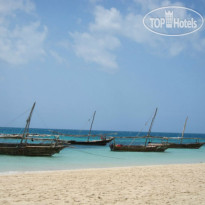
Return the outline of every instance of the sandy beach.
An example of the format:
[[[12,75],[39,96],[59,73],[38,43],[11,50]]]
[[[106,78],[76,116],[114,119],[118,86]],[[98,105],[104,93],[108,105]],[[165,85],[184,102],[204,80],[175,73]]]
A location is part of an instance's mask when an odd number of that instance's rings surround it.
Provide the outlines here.
[[[0,204],[3,205],[17,204],[22,205],[33,204],[37,205],[44,204],[181,204],[187,204],[194,205],[205,204],[205,164],[185,164],[181,165],[169,165],[147,166],[101,169],[63,171],[39,172],[12,174],[6,174],[0,175]]]

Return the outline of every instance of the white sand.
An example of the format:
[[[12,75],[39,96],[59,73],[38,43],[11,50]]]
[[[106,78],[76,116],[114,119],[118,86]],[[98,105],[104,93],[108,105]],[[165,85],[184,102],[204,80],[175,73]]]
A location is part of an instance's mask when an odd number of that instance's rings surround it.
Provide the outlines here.
[[[15,205],[25,205],[70,204],[87,204],[92,205],[103,204],[120,204],[125,205],[130,204],[134,205],[145,204],[161,204],[200,205],[205,204],[205,164],[194,164],[190,165],[170,165],[152,166],[136,167],[122,168],[100,169],[87,170],[67,171],[43,172],[8,175],[0,175],[0,205],[6,205],[10,204]]]

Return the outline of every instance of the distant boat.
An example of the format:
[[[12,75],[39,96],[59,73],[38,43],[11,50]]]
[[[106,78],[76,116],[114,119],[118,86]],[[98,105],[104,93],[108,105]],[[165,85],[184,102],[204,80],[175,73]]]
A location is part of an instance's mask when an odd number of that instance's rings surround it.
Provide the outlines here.
[[[115,151],[132,152],[164,152],[167,148],[167,146],[163,144],[153,144],[147,143],[147,140],[150,136],[151,131],[157,112],[158,109],[156,108],[149,130],[147,136],[142,137],[140,138],[145,138],[145,144],[143,145],[129,145],[115,144],[115,142],[111,144],[110,143],[110,147],[111,151]]]
[[[89,141],[80,141],[72,140],[68,140],[67,143],[78,145],[91,145],[100,146],[104,146],[109,143],[115,138],[113,137],[111,137],[108,139],[95,140]]]
[[[0,138],[2,139],[13,140],[20,139],[20,142],[12,142],[14,143],[6,142],[0,143],[0,154],[3,155],[14,155],[19,156],[17,155],[32,156],[51,156],[55,154],[60,152],[63,149],[69,145],[58,144],[58,141],[54,141],[53,139],[49,139],[47,140],[51,142],[49,143],[28,143],[28,140],[34,141],[35,140],[40,140],[38,139],[33,138],[35,137],[29,138],[29,128],[32,114],[36,103],[34,103],[31,110],[28,118],[26,122],[26,125],[24,131],[22,135],[1,135]]]
[[[181,148],[186,149],[198,149],[205,144],[205,143],[200,143],[198,138],[192,138],[197,140],[196,141],[195,143],[183,143],[185,128],[186,130],[186,126],[188,118],[188,116],[185,121],[184,127],[182,132],[182,136],[179,138],[177,138],[181,141],[178,143],[168,143],[168,148],[179,148],[183,149]],[[169,139],[170,138],[167,138],[167,143]],[[187,139],[186,137],[185,139]]]
[[[166,146],[162,145],[148,145],[150,144],[146,145],[128,145],[114,144],[114,143],[110,145],[111,152],[112,151],[120,151],[127,152],[125,151],[132,152],[164,152],[167,148]]]
[[[95,111],[93,115],[93,116],[89,132],[87,135],[72,135],[61,133],[56,131],[52,131],[53,133],[64,136],[73,137],[87,137],[87,141],[70,140],[61,140],[67,143],[73,144],[76,145],[89,145],[100,146],[104,146],[111,142],[114,138],[115,137],[111,137],[107,138],[106,134],[102,134],[96,135],[91,134],[93,122],[94,122],[96,111]],[[90,137],[97,137],[97,136],[101,138],[100,140],[90,140]]]

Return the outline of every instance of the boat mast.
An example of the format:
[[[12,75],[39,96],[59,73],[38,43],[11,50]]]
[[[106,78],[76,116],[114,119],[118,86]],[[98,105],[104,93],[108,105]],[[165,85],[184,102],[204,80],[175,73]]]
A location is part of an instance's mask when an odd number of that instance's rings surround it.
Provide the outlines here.
[[[158,110],[158,108],[156,108],[154,115],[152,119],[152,122],[151,122],[149,130],[147,135],[149,138],[153,124]]]
[[[188,115],[187,118],[186,118],[183,130],[180,143],[182,143],[183,137],[184,137],[184,133],[185,131],[188,118]]]
[[[21,141],[20,143],[22,143],[24,139],[25,139],[29,132],[29,128],[32,115],[36,102],[35,101],[30,112],[29,116],[26,121],[26,126],[25,126]]]
[[[156,108],[154,115],[152,119],[152,122],[151,122],[149,130],[147,134],[147,137],[151,136],[150,135],[153,124],[158,110],[158,108]],[[147,138],[146,137],[145,145],[146,147],[147,142]]]
[[[95,111],[93,115],[92,121],[89,132],[88,136],[88,140],[86,141],[89,141],[89,137],[91,133],[92,127],[95,117],[96,111]]]

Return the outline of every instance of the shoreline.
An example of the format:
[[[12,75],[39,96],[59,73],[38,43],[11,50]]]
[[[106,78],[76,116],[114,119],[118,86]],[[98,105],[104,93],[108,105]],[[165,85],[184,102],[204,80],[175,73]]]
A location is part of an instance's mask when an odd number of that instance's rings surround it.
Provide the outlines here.
[[[166,166],[189,165],[197,165],[204,164],[205,166],[205,162],[200,162],[195,163],[182,163],[164,164],[159,164],[143,165],[125,166],[107,167],[103,167],[97,168],[93,167],[89,168],[77,168],[71,169],[53,170],[47,170],[23,171],[10,171],[0,172],[0,177],[3,176],[17,175],[26,174],[38,174],[42,173],[65,172],[71,172],[90,171],[107,170],[123,169],[132,168],[140,168],[155,167]]]

